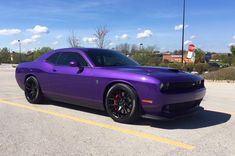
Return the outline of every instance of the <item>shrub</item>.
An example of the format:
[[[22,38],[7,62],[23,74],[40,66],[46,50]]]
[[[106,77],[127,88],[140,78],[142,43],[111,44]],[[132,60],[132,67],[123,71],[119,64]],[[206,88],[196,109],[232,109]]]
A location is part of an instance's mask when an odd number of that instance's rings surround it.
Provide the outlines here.
[[[204,78],[210,80],[235,80],[235,67],[227,67],[229,68],[225,68],[215,71],[204,74]]]
[[[196,71],[200,74],[201,74],[206,71],[208,70],[208,65],[204,63],[197,63],[199,64],[195,64],[194,67],[195,71]]]
[[[183,68],[182,68],[184,71],[191,72],[194,70],[194,64],[192,63],[187,63],[189,64],[184,64]]]

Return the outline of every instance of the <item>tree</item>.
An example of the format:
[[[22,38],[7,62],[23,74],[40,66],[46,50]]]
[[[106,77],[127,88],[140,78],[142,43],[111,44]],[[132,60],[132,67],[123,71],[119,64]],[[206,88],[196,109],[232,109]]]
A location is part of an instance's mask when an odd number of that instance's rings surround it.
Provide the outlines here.
[[[118,51],[122,52],[123,54],[128,55],[130,52],[130,45],[127,43],[123,43],[125,44],[121,44],[117,45],[115,49]]]
[[[233,55],[234,57],[235,55],[235,46],[233,44],[230,48],[230,50]]]
[[[96,38],[96,43],[98,48],[103,48],[107,47],[107,46],[109,43],[108,39],[107,39],[109,31],[106,26],[99,26],[101,27],[97,27],[97,28],[94,35]]]
[[[48,53],[46,52],[53,50],[49,47],[43,47],[39,49],[34,52],[33,57],[35,59],[46,53]]]
[[[162,61],[162,54],[158,53],[156,46],[148,46],[148,47],[137,50],[135,49],[135,45],[134,48],[135,50],[130,53],[130,56],[135,60],[142,65],[153,66],[159,65]]]
[[[79,39],[74,32],[73,30],[71,33],[71,35],[67,38],[68,44],[69,42],[70,47],[77,48],[75,47],[80,47],[80,40]]]
[[[205,52],[201,49],[199,48],[195,50],[195,62],[198,63],[204,62]]]
[[[11,62],[11,58],[10,51],[9,49],[5,47],[6,48],[2,48],[0,51],[0,62],[3,63],[10,63]]]
[[[138,46],[135,44],[134,43],[131,47],[131,53],[134,53],[138,51]]]

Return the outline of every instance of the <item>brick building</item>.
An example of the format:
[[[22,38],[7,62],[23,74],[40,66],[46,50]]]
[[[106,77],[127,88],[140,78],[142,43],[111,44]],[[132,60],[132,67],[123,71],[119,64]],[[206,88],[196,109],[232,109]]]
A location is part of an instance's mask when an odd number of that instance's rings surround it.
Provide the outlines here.
[[[181,63],[182,55],[177,55],[169,53],[164,53],[163,56],[162,60],[164,61],[162,62],[172,62],[173,63],[174,62]],[[184,54],[183,59],[184,62],[189,63],[193,63],[191,59],[187,59],[187,54]]]

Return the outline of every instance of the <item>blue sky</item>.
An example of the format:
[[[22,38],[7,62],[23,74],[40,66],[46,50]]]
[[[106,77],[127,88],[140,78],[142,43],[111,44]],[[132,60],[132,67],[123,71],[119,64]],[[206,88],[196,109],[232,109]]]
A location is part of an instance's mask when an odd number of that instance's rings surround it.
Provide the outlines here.
[[[8,47],[13,50],[18,50],[17,40],[20,39],[22,42],[22,49],[26,50],[38,48],[44,46],[49,46],[53,48],[69,47],[66,39],[73,30],[80,39],[82,46],[91,47],[96,45],[92,42],[95,40],[93,35],[96,27],[102,25],[106,25],[110,31],[109,35],[110,47],[113,47],[118,44],[123,43],[137,44],[142,43],[146,46],[151,45],[157,46],[160,51],[174,50],[181,48],[181,38],[182,8],[183,0],[91,0],[20,0],[22,1],[10,0],[6,1],[0,0],[1,17],[0,32],[0,47]],[[198,47],[208,51],[229,52],[229,45],[235,43],[235,0],[186,0],[186,16],[185,43],[194,42]]]

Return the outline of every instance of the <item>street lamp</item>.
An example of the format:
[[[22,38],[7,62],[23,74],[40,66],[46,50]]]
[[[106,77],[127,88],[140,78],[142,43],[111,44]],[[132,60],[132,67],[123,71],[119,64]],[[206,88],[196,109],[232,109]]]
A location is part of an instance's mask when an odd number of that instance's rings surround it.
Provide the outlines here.
[[[140,43],[140,51],[143,47],[143,43]]]
[[[20,59],[20,63],[21,61],[21,42],[22,41],[18,40],[19,46]]]
[[[184,36],[185,22],[185,0],[183,0],[183,23],[182,36],[182,58],[181,62],[183,63],[183,59],[184,55],[183,57],[184,53]]]

